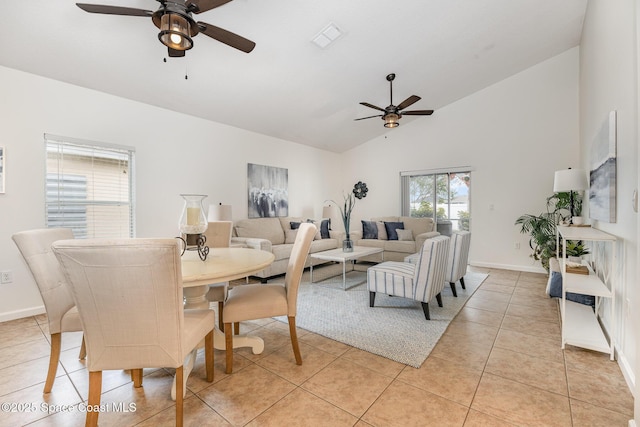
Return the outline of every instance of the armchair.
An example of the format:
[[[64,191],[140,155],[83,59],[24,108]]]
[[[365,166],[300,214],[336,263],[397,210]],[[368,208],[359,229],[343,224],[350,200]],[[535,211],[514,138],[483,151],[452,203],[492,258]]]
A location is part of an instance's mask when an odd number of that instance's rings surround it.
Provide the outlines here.
[[[430,321],[429,303],[435,296],[439,306],[442,307],[441,293],[445,283],[445,272],[447,264],[447,256],[449,249],[449,236],[438,236],[426,240],[423,244],[415,263],[387,261],[371,267],[367,271],[367,280],[370,297],[370,307],[374,307],[376,292],[412,299],[420,301],[426,319]]]

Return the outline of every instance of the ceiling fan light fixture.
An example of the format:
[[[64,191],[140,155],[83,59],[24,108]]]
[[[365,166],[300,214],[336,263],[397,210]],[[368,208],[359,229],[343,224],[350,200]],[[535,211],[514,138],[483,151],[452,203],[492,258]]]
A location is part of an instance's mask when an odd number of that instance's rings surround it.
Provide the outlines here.
[[[159,40],[166,46],[171,49],[182,51],[188,50],[193,47],[193,42],[190,36],[191,32],[190,24],[189,20],[179,14],[168,12],[161,16],[160,28],[160,32],[158,35]]]
[[[393,113],[389,113],[383,116],[384,123],[384,127],[389,128],[394,128],[399,126],[399,122],[400,116],[397,114]]]

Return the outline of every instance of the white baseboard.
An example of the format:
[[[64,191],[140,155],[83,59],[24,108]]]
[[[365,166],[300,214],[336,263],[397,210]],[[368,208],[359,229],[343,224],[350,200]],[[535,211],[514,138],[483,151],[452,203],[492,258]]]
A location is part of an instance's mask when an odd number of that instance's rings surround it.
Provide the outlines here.
[[[0,313],[0,322],[4,322],[14,320],[46,313],[45,307],[42,305],[36,307],[8,312]]]
[[[525,266],[519,265],[501,264],[489,263],[483,262],[469,261],[469,265],[476,267],[488,268],[509,270],[548,274],[548,272],[541,266]]]
[[[624,377],[627,384],[632,394],[635,398],[635,381],[636,383],[635,375],[633,371],[633,367],[629,364],[628,360],[622,352],[616,347],[617,358],[618,364]]]

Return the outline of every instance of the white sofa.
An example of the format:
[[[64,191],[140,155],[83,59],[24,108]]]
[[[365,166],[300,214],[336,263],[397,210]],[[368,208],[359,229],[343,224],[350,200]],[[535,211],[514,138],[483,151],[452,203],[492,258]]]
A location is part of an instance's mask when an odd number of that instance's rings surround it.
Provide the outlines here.
[[[272,252],[276,258],[269,267],[254,276],[261,278],[264,284],[269,278],[285,273],[297,231],[291,227],[291,223],[300,223],[309,221],[305,218],[295,217],[281,217],[279,218],[260,218],[240,220],[234,223],[231,241],[232,245],[241,245],[252,248]],[[324,251],[341,247],[344,233],[329,231],[329,238],[322,238],[320,228],[321,220],[315,220],[314,224],[318,227],[318,231],[311,245],[310,253]],[[315,265],[328,262],[316,259],[308,257],[305,266]]]
[[[435,225],[432,218],[417,218],[402,216],[372,217],[370,221],[360,221],[363,223],[368,222],[369,224],[362,224],[361,231],[351,232],[351,237],[354,241],[355,245],[360,246],[382,248],[383,252],[384,261],[397,261],[402,262],[406,256],[418,252],[422,247],[425,240],[432,237],[438,236],[440,233],[435,230]],[[405,236],[400,235],[398,240],[389,240],[389,230],[393,233],[394,229],[393,223],[398,223],[404,231]],[[381,262],[381,257],[378,253],[367,257],[360,258],[359,260],[377,262]],[[370,226],[369,232],[375,226],[377,232],[373,234],[366,232],[365,226]]]

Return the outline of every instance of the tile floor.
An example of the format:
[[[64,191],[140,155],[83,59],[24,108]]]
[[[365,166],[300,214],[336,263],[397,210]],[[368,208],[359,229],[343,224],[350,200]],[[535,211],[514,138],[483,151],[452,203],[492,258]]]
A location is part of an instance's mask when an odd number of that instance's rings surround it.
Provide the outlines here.
[[[491,274],[455,319],[420,369],[400,364],[299,329],[303,366],[295,366],[286,324],[271,320],[242,323],[243,332],[257,335],[265,340],[265,351],[255,356],[247,349],[236,350],[233,375],[224,374],[224,353],[216,351],[214,383],[204,381],[203,357],[201,353],[189,381],[184,408],[185,425],[198,426],[404,426],[625,426],[633,416],[633,399],[617,364],[609,361],[607,355],[574,348],[560,349],[560,327],[556,302],[543,295],[546,279],[544,275],[500,270],[485,270]],[[84,425],[84,414],[77,408],[87,398],[88,376],[85,367],[77,358],[81,337],[80,333],[64,335],[61,363],[52,393],[43,396],[42,390],[48,364],[49,342],[45,315],[0,323],[0,403],[35,404],[36,411],[17,413],[0,411],[0,426],[61,426]],[[175,408],[169,394],[173,372],[165,369],[146,369],[142,388],[134,389],[127,372],[111,371],[104,373],[102,403],[135,405],[135,411],[102,412],[99,417],[101,426],[161,426],[174,424]]]

